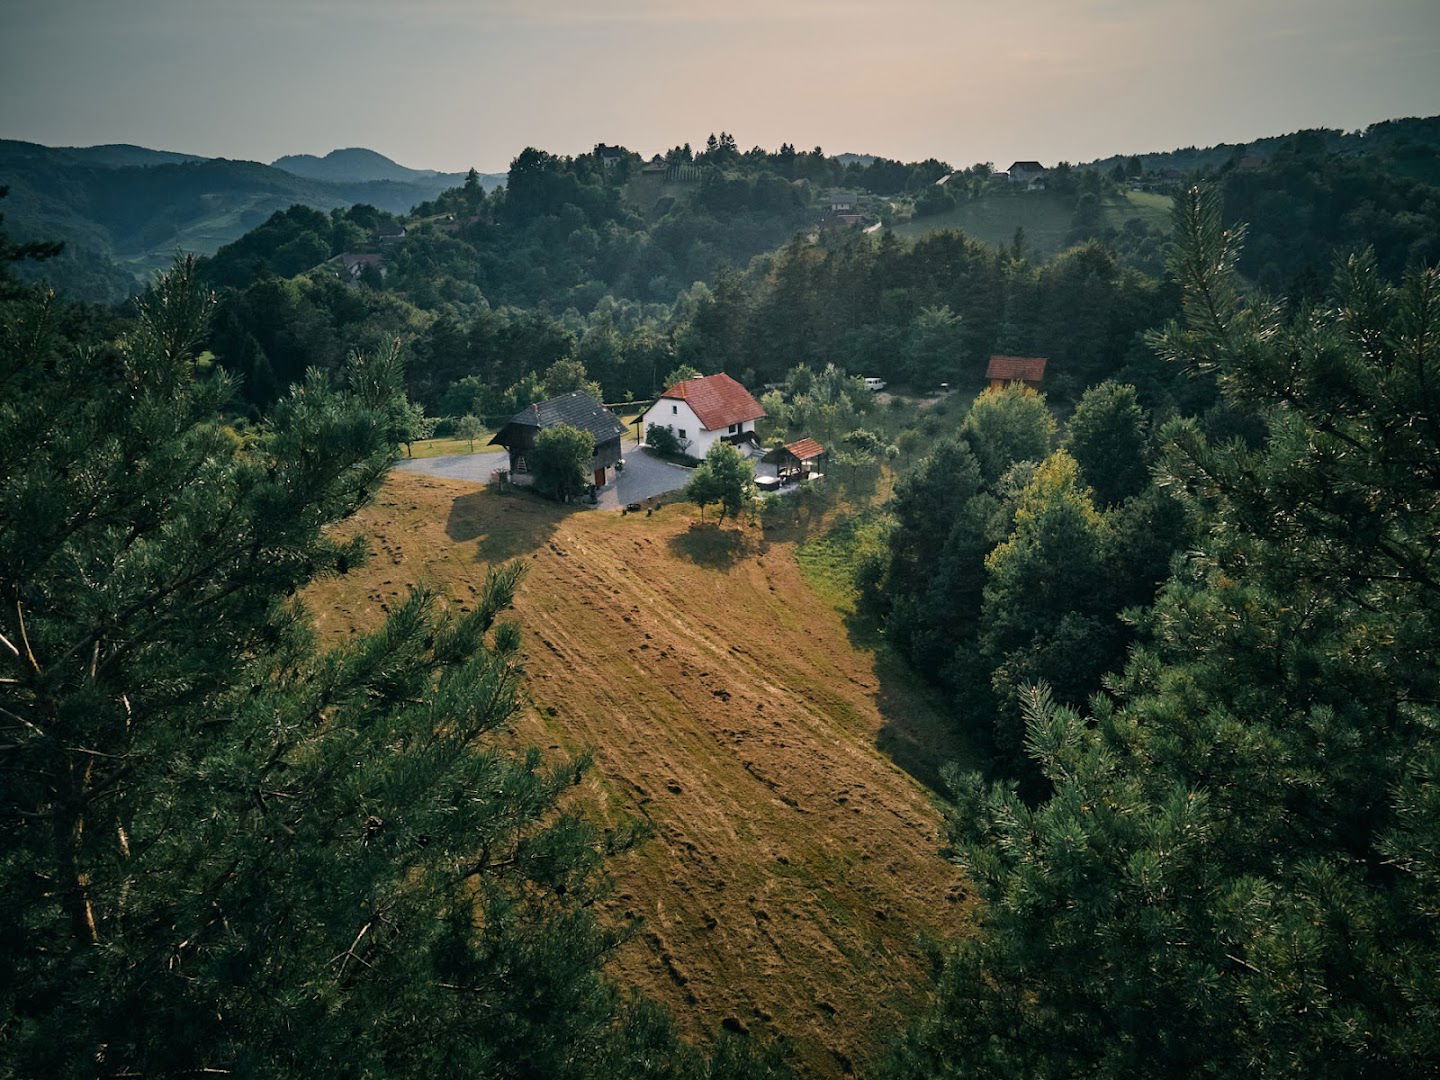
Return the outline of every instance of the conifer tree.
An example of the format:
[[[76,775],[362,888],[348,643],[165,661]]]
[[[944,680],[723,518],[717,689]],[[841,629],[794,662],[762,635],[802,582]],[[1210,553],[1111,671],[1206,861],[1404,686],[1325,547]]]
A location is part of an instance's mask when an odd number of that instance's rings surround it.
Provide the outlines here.
[[[517,626],[503,619],[521,575],[516,567],[495,569],[469,613],[418,589],[375,631],[341,647],[321,648],[297,593],[317,577],[343,573],[364,557],[365,540],[342,541],[330,530],[373,495],[396,452],[393,418],[403,400],[398,353],[351,358],[341,386],[315,372],[278,403],[267,422],[240,435],[221,416],[235,389],[226,375],[201,373],[194,360],[209,305],[187,261],[150,292],[132,332],[118,346],[74,351],[53,340],[54,304],[8,305],[0,315],[0,744],[0,1071],[5,1076],[265,1075],[286,1076],[739,1076],[765,1067],[729,1044],[711,1061],[677,1043],[667,1021],[652,1008],[626,999],[600,978],[599,966],[623,934],[591,914],[604,886],[600,860],[630,842],[629,831],[602,833],[559,805],[586,765],[506,752],[489,738],[517,710]]]
[[[896,1076],[1434,1076],[1440,1065],[1440,651],[1440,333],[1440,272],[1416,269],[1391,286],[1366,254],[1341,266],[1333,305],[1290,313],[1262,301],[1243,301],[1233,274],[1242,232],[1222,229],[1216,199],[1195,191],[1178,201],[1176,275],[1185,287],[1186,327],[1172,326],[1152,341],[1170,362],[1217,373],[1228,402],[1264,420],[1261,444],[1209,444],[1189,421],[1167,428],[1166,481],[1183,494],[1202,533],[1142,623],[1150,639],[1087,714],[1055,704],[1042,686],[1029,691],[1027,749],[1054,789],[1050,798],[1029,807],[1008,787],[954,774],[953,843],[984,901],[980,932],[945,957],[935,1006],[897,1047],[890,1070]]]

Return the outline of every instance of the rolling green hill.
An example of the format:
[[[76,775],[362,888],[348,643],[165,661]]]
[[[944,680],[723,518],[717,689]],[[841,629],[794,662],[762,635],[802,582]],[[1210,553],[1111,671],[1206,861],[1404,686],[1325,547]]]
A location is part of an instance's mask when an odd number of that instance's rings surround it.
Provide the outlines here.
[[[993,246],[1011,245],[1017,228],[1024,228],[1027,249],[1042,257],[1052,256],[1064,248],[1067,235],[1071,232],[1074,212],[1074,198],[1043,190],[989,193],[976,200],[965,202],[946,212],[905,222],[893,228],[898,235],[911,239],[946,230],[960,230]],[[1130,192],[1122,196],[1111,196],[1102,203],[1103,223],[1122,230],[1128,220],[1136,219],[1163,231],[1169,231],[1170,198],[1158,194]]]

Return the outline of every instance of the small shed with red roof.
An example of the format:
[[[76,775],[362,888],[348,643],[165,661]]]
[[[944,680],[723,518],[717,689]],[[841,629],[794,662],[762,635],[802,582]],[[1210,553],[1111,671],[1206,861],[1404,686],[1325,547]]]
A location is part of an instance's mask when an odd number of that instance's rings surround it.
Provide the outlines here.
[[[782,482],[795,479],[806,479],[815,473],[826,452],[824,447],[812,438],[804,438],[778,448],[766,454],[764,460],[771,461],[776,465],[777,475]]]
[[[998,388],[1017,382],[1037,390],[1041,388],[1048,359],[1044,357],[1022,357],[1002,355],[991,355],[986,375],[990,388]]]
[[[765,416],[764,410],[750,393],[731,376],[722,373],[677,382],[666,389],[644,415],[642,422],[645,432],[653,426],[668,427],[681,442],[687,454],[700,459],[716,441],[740,442],[747,433],[753,433],[755,422]]]

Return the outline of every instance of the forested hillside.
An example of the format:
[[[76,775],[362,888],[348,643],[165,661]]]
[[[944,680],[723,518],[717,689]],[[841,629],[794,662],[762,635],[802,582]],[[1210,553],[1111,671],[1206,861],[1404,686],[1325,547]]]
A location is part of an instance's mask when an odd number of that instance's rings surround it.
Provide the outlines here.
[[[1356,135],[1299,133],[1243,154],[1054,167],[1040,191],[975,166],[740,148],[727,133],[650,158],[605,144],[572,158],[527,148],[495,191],[476,174],[413,205],[288,205],[120,308],[86,308],[26,283],[57,264],[44,235],[7,219],[0,249],[0,482],[0,834],[5,837],[1,1061],[18,1076],[204,1072],[707,1078],[779,1075],[1433,1077],[1440,1052],[1440,203],[1432,121],[1401,121]],[[737,451],[734,504],[706,518],[705,468],[634,515],[387,472],[412,443],[462,418],[471,438],[527,404],[573,389],[639,405],[673,379],[725,371],[755,392],[761,444],[823,442],[823,477],[756,499]],[[101,173],[177,185],[228,163],[83,164],[56,172],[128,237],[148,227]],[[930,227],[961,219],[993,223],[1002,204],[1048,220],[1046,242]],[[1033,385],[986,385],[992,354],[1047,359]]]
[[[410,394],[432,414],[497,416],[525,403],[558,361],[577,361],[609,400],[644,399],[678,365],[725,371],[751,385],[779,380],[794,363],[829,363],[926,391],[942,382],[977,391],[990,353],[1049,355],[1052,398],[1073,403],[1084,388],[1112,375],[1133,383],[1149,406],[1178,404],[1197,393],[1155,362],[1140,335],[1178,312],[1178,293],[1167,280],[1168,194],[1133,190],[1128,176],[1065,166],[1050,171],[1045,191],[1019,190],[981,166],[956,172],[943,162],[838,161],[818,151],[739,152],[724,133],[699,152],[679,146],[651,163],[617,148],[567,159],[528,149],[513,162],[508,188],[487,193],[477,178],[398,218],[406,236],[384,240],[376,231],[388,217],[365,210],[330,217],[290,210],[216,255],[205,272],[225,289],[211,347],[219,361],[242,375],[248,400],[261,406],[315,362],[334,366],[349,351],[398,335],[413,347]],[[1332,259],[1363,234],[1387,275],[1440,255],[1440,189],[1396,164],[1425,156],[1424,123],[1412,123],[1405,138],[1375,135],[1367,153],[1336,153],[1304,135],[1278,141],[1266,165],[1222,168],[1209,179],[1223,194],[1225,219],[1254,222],[1239,272],[1253,286],[1310,300],[1323,294]],[[333,260],[351,250],[379,256],[355,287]],[[1022,226],[1005,238],[995,222],[1045,220],[1034,241]],[[857,224],[832,212],[836,194],[852,202]],[[943,227],[976,221],[979,239]]]
[[[272,214],[297,204],[325,210],[363,202],[399,214],[453,183],[452,177],[394,166],[387,170],[371,162],[345,176],[304,176],[254,162],[211,159],[125,146],[54,148],[0,139],[0,183],[10,187],[6,209],[13,228],[63,241],[67,251],[45,267],[45,277],[74,297],[97,302],[116,302],[139,290],[180,251],[208,254],[263,223]]]

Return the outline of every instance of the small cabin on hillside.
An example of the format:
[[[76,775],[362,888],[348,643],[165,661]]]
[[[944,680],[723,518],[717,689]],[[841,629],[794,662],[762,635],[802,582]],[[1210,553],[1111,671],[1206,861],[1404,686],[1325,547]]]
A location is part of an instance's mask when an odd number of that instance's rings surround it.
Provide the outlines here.
[[[588,467],[596,487],[604,486],[621,457],[621,441],[626,429],[618,418],[595,399],[578,390],[527,407],[514,415],[490,440],[490,444],[504,447],[509,452],[511,480],[522,483],[529,482],[528,455],[541,431],[556,426],[567,425],[590,434],[595,441],[595,453]]]
[[[738,382],[729,375],[722,373],[678,382],[667,388],[642,417],[642,430],[648,431],[652,425],[670,429],[686,448],[685,453],[700,459],[718,441],[740,442],[749,432],[752,439],[755,422],[766,414],[754,397]]]
[[[991,355],[986,375],[990,388],[998,388],[1015,383],[1020,383],[1038,391],[1042,385],[1048,358],[1042,357],[1023,357],[1000,355]]]

